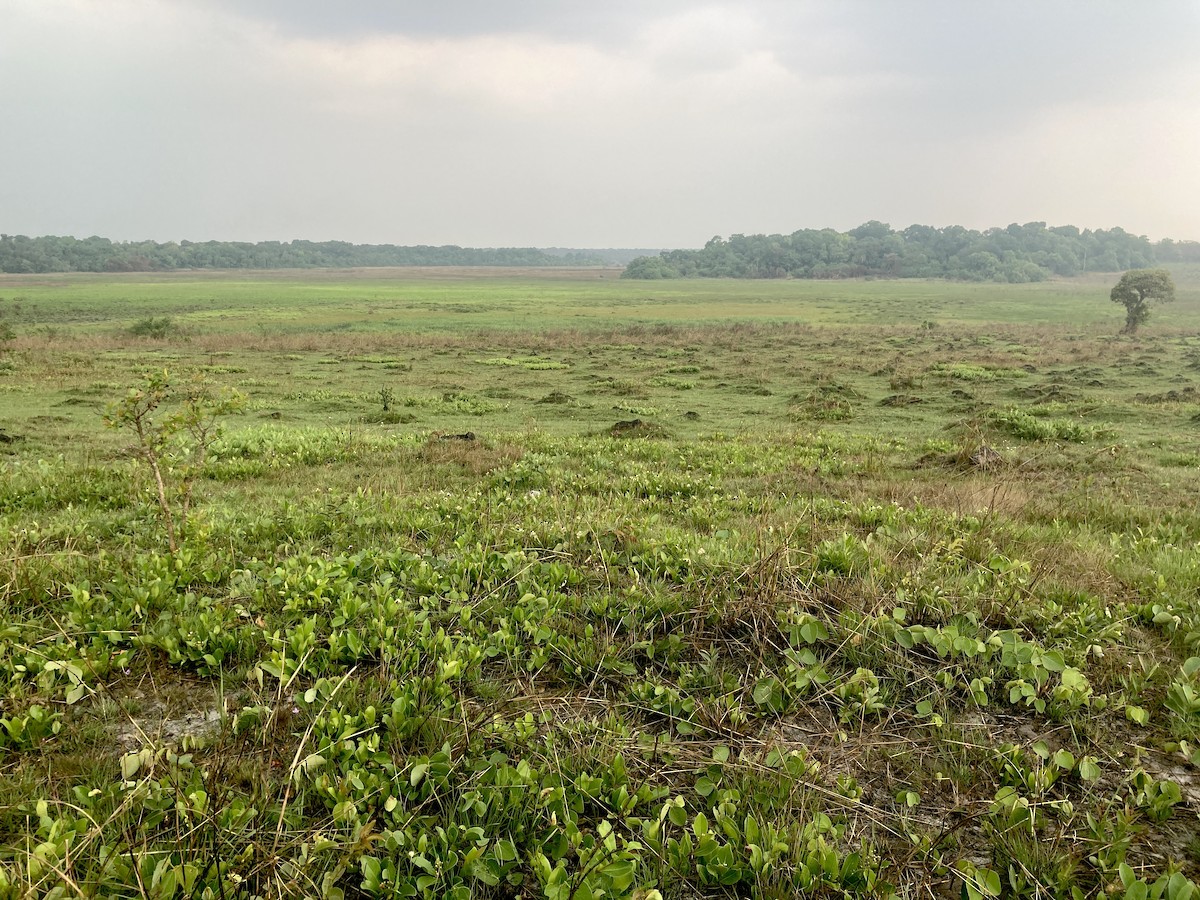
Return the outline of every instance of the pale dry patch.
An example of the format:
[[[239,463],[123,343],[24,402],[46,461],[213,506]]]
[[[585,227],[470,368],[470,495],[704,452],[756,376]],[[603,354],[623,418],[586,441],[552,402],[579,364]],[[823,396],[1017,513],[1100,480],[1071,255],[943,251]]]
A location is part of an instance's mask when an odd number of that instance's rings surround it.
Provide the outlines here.
[[[425,463],[439,465],[458,465],[472,475],[482,476],[515,463],[524,455],[524,451],[515,445],[507,444],[491,445],[479,439],[472,432],[456,435],[435,433],[418,452],[418,458]]]
[[[999,481],[985,476],[961,475],[936,482],[888,482],[879,486],[879,497],[885,501],[905,505],[915,502],[927,507],[942,509],[959,517],[984,515],[1018,519],[1022,518],[1035,502],[1036,494],[1032,485],[1015,481]]]

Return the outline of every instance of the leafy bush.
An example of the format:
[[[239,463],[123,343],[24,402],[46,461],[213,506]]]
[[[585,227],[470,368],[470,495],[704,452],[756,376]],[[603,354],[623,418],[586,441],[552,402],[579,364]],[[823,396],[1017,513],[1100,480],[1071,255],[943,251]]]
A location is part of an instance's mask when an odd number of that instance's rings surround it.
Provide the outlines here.
[[[127,330],[131,335],[156,339],[163,339],[175,331],[176,327],[172,318],[166,316],[160,317],[149,316],[136,321]]]

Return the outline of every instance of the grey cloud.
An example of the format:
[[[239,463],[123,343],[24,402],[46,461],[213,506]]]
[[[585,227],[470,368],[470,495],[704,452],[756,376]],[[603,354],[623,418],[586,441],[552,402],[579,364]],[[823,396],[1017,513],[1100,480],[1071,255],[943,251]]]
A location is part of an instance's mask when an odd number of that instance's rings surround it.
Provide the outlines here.
[[[988,4],[938,0],[910,3],[885,3],[851,0],[825,6],[815,18],[811,6],[775,7],[776,52],[791,68],[812,76],[812,55],[795,38],[806,26],[824,35],[839,35],[846,52],[821,56],[818,65],[828,71],[870,73],[893,77],[893,89],[879,94],[870,110],[883,121],[910,121],[915,128],[934,127],[949,134],[1006,128],[1037,110],[1097,97],[1113,100],[1140,95],[1167,86],[1175,74],[1192,68],[1200,30],[1200,4],[1176,1],[1151,4],[1059,2],[1032,0]]]
[[[627,36],[649,15],[665,15],[696,6],[683,0],[658,0],[650,5],[641,0],[516,0],[508,3],[495,0],[452,0],[443,3],[426,0],[357,0],[348,4],[336,4],[323,0],[259,0],[249,5],[242,0],[183,0],[187,2],[220,6],[231,12],[274,25],[288,33],[312,36],[361,36],[369,34],[398,34],[416,36],[460,37],[487,34],[532,33],[584,41],[610,42]]]
[[[468,244],[695,245],[714,234],[855,225],[867,219],[981,226],[1036,219],[1200,238],[1200,108],[1200,65],[1188,51],[1200,33],[1193,4],[863,2],[619,3],[353,3],[204,0],[0,0],[0,82],[8,86],[0,168],[16,175],[0,181],[0,231],[119,237],[260,239],[300,237]]]

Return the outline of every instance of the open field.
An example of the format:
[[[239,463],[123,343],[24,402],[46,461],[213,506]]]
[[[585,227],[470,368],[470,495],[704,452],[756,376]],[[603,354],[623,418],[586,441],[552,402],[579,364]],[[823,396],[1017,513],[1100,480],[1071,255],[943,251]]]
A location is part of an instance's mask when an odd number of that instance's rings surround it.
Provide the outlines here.
[[[249,332],[277,335],[321,333],[327,331],[437,333],[484,329],[521,330],[585,330],[659,324],[688,325],[742,321],[814,324],[1030,323],[1107,327],[1120,322],[1119,309],[1106,300],[1115,277],[1096,274],[1069,281],[1017,285],[906,280],[795,281],[679,280],[656,282],[621,280],[615,269],[434,269],[299,270],[283,272],[201,272],[129,275],[0,276],[0,317],[51,336],[105,335],[145,316],[171,316],[200,336]],[[1181,302],[1159,311],[1159,329],[1196,328],[1200,323],[1200,266],[1176,268]]]
[[[0,365],[0,896],[261,897],[697,897],[702,896],[1189,897],[1200,862],[1200,270],[1178,269],[1179,298],[1133,338],[1117,336],[1124,312],[1106,299],[1114,277],[1024,285],[882,282],[620,281],[611,270],[192,273],[157,276],[0,277],[0,317],[17,331]],[[157,444],[169,520],[132,429],[105,428],[104,414],[146,376],[166,368],[178,393],[195,377],[243,397],[217,433]]]

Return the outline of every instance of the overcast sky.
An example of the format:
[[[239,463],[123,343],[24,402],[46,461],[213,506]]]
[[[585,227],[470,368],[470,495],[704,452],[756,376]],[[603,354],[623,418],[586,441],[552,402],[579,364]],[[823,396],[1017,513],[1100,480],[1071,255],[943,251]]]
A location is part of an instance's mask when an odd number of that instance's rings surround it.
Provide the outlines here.
[[[313,239],[482,246],[697,247],[714,235],[852,227],[865,221],[982,227],[1037,220],[1092,228],[1118,226],[1156,238],[1200,239],[1200,3],[1195,0],[905,0],[741,0],[735,3],[660,0],[0,0],[0,232],[122,239]]]

